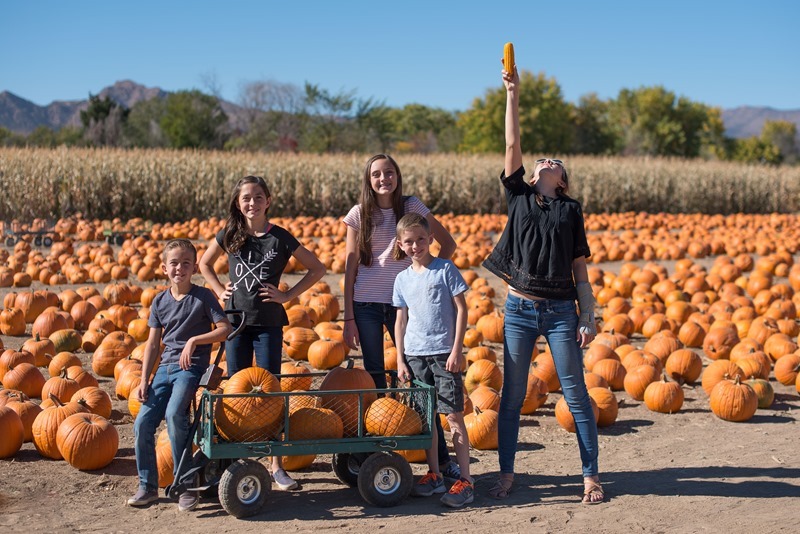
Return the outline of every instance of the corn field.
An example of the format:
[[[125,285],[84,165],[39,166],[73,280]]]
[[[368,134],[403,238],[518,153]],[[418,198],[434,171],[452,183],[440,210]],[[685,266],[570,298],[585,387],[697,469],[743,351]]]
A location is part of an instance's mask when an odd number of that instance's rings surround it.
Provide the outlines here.
[[[54,219],[77,213],[100,219],[140,217],[158,222],[226,215],[232,186],[240,178],[251,173],[265,177],[274,200],[270,212],[274,216],[342,216],[357,202],[366,154],[337,155],[273,154],[157,150],[0,148],[0,220]],[[565,159],[570,173],[571,195],[581,201],[586,213],[619,212],[720,213],[795,213],[800,211],[800,167],[773,167],[693,160],[578,156]],[[403,155],[398,158],[404,181],[404,193],[416,195],[436,213],[498,213],[506,211],[503,190],[497,179],[503,164],[502,155]],[[524,161],[532,162],[535,156],[527,156]]]

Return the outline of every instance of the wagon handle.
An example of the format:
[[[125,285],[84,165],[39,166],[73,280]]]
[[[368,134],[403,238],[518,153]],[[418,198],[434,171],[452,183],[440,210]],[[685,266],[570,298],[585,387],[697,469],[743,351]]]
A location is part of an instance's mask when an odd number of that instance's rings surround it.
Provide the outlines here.
[[[378,442],[378,446],[383,448],[392,449],[392,450],[396,449],[398,445],[397,441],[393,440],[386,440],[379,443]]]

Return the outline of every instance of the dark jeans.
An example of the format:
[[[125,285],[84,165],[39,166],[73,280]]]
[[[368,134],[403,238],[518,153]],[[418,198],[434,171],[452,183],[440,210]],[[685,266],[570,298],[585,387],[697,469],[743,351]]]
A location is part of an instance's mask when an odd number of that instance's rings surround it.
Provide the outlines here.
[[[394,343],[395,337],[395,326],[397,311],[391,304],[377,303],[354,302],[354,318],[359,335],[360,345],[364,362],[364,368],[370,373],[379,389],[383,389],[387,387],[385,375],[384,358],[384,325]],[[438,436],[438,454],[440,466],[444,466],[451,460],[440,419],[438,415],[434,417]]]
[[[237,337],[225,343],[227,367],[227,373],[229,377],[238,371],[253,366],[253,353],[255,352],[256,366],[267,370],[273,374],[279,374],[281,365],[283,334],[282,327],[272,327],[246,326]]]

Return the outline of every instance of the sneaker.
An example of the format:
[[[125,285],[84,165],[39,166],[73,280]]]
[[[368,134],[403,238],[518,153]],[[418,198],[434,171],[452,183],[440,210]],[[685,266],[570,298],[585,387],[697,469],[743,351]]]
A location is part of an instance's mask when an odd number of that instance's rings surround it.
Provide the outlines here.
[[[128,506],[140,507],[145,506],[157,501],[159,498],[158,493],[155,489],[150,491],[143,489],[139,488],[133,497],[129,498],[126,502]]]
[[[474,499],[474,487],[472,483],[464,479],[459,479],[450,489],[448,493],[441,498],[441,502],[445,505],[454,508],[459,508],[466,504],[472,503]]]
[[[293,490],[297,488],[298,486],[297,482],[290,477],[284,469],[279,469],[272,473],[272,477],[276,484],[281,490],[286,491]]]
[[[186,491],[180,495],[178,501],[178,509],[182,512],[194,510],[198,505],[199,501],[199,497],[196,491]]]
[[[457,481],[461,478],[461,472],[457,462],[453,461],[449,461],[441,471],[443,477],[447,482],[453,483]]]
[[[428,497],[438,493],[444,493],[446,490],[443,477],[430,471],[420,479],[412,488],[411,493],[413,496]]]

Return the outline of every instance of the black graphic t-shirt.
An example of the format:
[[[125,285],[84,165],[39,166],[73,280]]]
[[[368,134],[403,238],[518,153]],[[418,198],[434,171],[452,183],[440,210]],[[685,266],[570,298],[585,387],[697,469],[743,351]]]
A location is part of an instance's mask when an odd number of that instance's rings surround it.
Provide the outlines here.
[[[246,312],[246,325],[271,327],[288,325],[288,317],[282,304],[273,302],[263,303],[257,292],[268,283],[277,287],[287,263],[294,252],[301,243],[287,231],[279,226],[273,226],[261,237],[249,236],[241,249],[233,253],[228,253],[229,275],[232,286],[232,294],[226,305],[226,309],[237,309]],[[216,234],[216,241],[223,248],[224,230]]]

